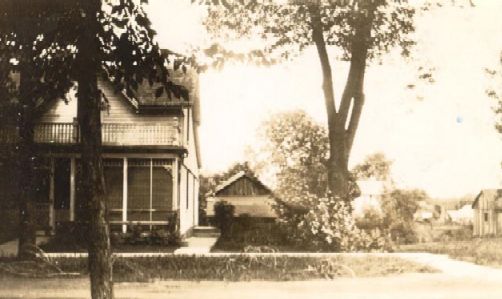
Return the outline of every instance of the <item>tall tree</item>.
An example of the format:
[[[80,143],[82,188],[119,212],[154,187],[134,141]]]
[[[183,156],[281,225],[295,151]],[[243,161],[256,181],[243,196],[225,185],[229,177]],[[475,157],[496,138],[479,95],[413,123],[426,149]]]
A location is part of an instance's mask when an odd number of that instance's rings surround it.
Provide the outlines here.
[[[355,189],[348,168],[348,162],[364,103],[364,81],[367,63],[396,46],[401,47],[403,55],[407,55],[413,42],[408,35],[414,30],[413,22],[414,8],[405,1],[397,0],[309,0],[276,1],[272,0],[236,1],[204,1],[213,3],[210,7],[206,25],[212,34],[219,37],[260,38],[266,45],[248,53],[253,59],[271,62],[283,59],[288,59],[311,45],[315,46],[319,59],[323,78],[322,87],[328,123],[329,149],[328,170],[328,182],[333,195],[342,200],[349,200],[353,198]],[[350,65],[345,87],[337,102],[333,82],[333,55],[330,51]]]
[[[102,94],[97,86],[98,75],[102,74],[113,81],[117,92],[124,91],[131,96],[138,87],[146,79],[150,84],[159,83],[155,95],[160,96],[164,92],[171,96],[187,98],[188,93],[185,88],[173,83],[169,78],[166,59],[153,41],[154,31],[141,5],[147,1],[124,0],[116,1],[87,0],[63,1],[37,1],[49,20],[59,20],[50,30],[50,38],[44,38],[47,31],[41,32],[42,39],[57,45],[44,53],[54,54],[54,50],[65,49],[71,54],[76,67],[70,67],[72,63],[64,63],[55,73],[63,76],[64,80],[55,75],[54,83],[61,84],[69,78],[78,82],[78,121],[81,134],[82,178],[79,183],[83,186],[80,200],[84,203],[86,208],[81,220],[87,229],[92,298],[113,298],[109,235],[105,217],[105,194],[101,155],[101,129],[100,110],[102,103]],[[28,0],[16,1],[10,0],[1,3],[9,16],[15,16],[17,11],[34,11]],[[6,22],[5,31],[16,39],[20,32],[18,25],[23,24],[23,20],[13,17]],[[43,24],[45,19],[38,15],[33,18],[34,22]],[[42,72],[41,81],[49,79],[52,73]],[[1,47],[13,44],[2,37]],[[61,15],[55,14],[51,8],[62,8]],[[34,118],[29,117],[30,121],[32,126]],[[34,92],[32,94],[38,95],[40,91]],[[34,68],[39,71],[44,68]],[[19,51],[24,47],[18,46]],[[29,59],[34,59],[28,54]]]
[[[100,70],[100,44],[98,38],[100,24],[97,16],[101,10],[101,0],[80,1],[81,17],[79,37],[77,41],[78,53],[76,59],[76,78],[78,86],[78,100],[77,117],[80,130],[80,148],[82,162],[81,169],[81,201],[86,204],[86,214],[83,221],[87,222],[88,262],[91,284],[91,294],[93,299],[113,298],[111,249],[108,226],[106,222],[106,215],[104,177],[101,156],[101,121],[100,116],[101,98],[98,86],[97,77]]]
[[[98,75],[105,69],[105,76],[112,79],[117,91],[124,91],[131,97],[145,79],[151,84],[160,83],[155,95],[160,96],[164,91],[170,96],[187,98],[188,93],[186,89],[172,82],[169,78],[169,73],[166,67],[167,62],[157,45],[153,41],[154,32],[141,4],[147,1],[122,0],[112,5],[109,13],[103,9],[101,0],[78,0],[80,19],[75,42],[78,52],[76,59],[75,77],[78,84],[78,110],[77,115],[81,140],[82,168],[81,184],[82,188],[81,199],[86,205],[84,220],[88,224],[87,228],[91,293],[93,299],[113,298],[111,253],[108,227],[105,216],[106,212],[104,178],[101,154],[101,124],[100,113],[103,93],[98,89]]]

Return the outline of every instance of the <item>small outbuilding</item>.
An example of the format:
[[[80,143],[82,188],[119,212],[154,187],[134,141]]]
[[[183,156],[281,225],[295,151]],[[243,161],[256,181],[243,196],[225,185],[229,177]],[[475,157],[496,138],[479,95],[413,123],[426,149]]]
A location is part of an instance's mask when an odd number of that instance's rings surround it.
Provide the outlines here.
[[[247,172],[241,171],[216,187],[214,192],[208,196],[207,203],[206,214],[209,219],[215,216],[214,207],[217,202],[225,202],[235,207],[234,214],[235,217],[245,216],[265,220],[275,219],[277,217],[273,207],[275,200],[273,196],[272,191],[253,175]]]
[[[473,232],[474,236],[502,236],[502,189],[483,189],[475,199],[472,205],[474,211]]]

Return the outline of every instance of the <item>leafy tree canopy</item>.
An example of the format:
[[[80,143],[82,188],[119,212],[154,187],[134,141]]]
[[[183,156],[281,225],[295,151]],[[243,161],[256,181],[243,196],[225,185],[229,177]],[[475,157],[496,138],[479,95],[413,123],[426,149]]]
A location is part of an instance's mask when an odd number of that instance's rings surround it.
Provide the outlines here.
[[[495,100],[496,101],[493,108],[496,114],[497,118],[495,126],[498,132],[502,133],[502,52],[501,52],[499,61],[499,65],[498,65],[493,68],[486,68],[485,71],[490,80],[490,85],[486,88],[486,92],[487,96]]]
[[[249,57],[262,58],[264,62],[273,62],[279,59],[287,59],[303,50],[314,43],[312,35],[311,18],[318,9],[327,45],[339,47],[339,57],[344,60],[350,60],[352,48],[355,38],[356,28],[360,28],[362,24],[370,21],[372,34],[368,40],[369,58],[374,58],[398,45],[402,46],[403,54],[408,55],[410,46],[414,44],[409,34],[414,31],[413,20],[415,9],[405,1],[379,0],[374,1],[360,0],[279,1],[273,0],[238,1],[202,1],[209,5],[209,14],[205,24],[212,35],[225,40],[234,39],[260,39],[264,46],[258,50],[250,53]],[[373,21],[368,19],[375,9]]]
[[[261,136],[264,144],[262,150],[261,161],[256,161],[263,168],[271,168],[272,172],[276,173],[277,184],[276,193],[284,200],[293,200],[307,193],[321,196],[327,193],[327,178],[328,140],[326,129],[303,111],[298,110],[274,114],[260,126],[264,129]]]
[[[87,16],[83,13],[81,0],[70,1],[60,0],[42,0],[33,2],[28,0],[1,0],[0,5],[0,61],[7,62],[2,65],[2,72],[18,71],[25,63],[35,63],[33,78],[37,83],[32,93],[39,98],[64,98],[69,87],[76,76],[74,62],[78,51],[77,44],[83,30],[82,20]],[[172,81],[167,66],[171,62],[176,70],[194,61],[172,57],[172,61],[162,52],[154,41],[155,32],[142,6],[145,0],[107,0],[102,2],[102,9],[98,11],[99,26],[98,31],[98,39],[100,43],[100,50],[97,58],[106,74],[112,79],[117,91],[124,91],[132,97],[144,80],[158,85],[156,95],[160,96],[165,91],[169,97],[188,98],[188,90]]]
[[[352,171],[358,179],[374,179],[379,180],[386,181],[390,179],[390,174],[391,170],[392,162],[387,159],[383,153],[378,152],[370,155],[366,157],[364,161],[354,167]]]

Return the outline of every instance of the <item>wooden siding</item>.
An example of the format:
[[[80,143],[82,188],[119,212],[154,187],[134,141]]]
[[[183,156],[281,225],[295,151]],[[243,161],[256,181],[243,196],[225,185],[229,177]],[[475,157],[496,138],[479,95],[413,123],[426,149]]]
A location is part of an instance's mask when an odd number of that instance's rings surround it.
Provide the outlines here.
[[[500,197],[495,198],[497,195],[493,192],[487,192],[483,191],[480,195],[475,206],[474,214],[473,231],[475,236],[498,236],[502,235],[502,198]]]
[[[215,197],[211,197],[207,199],[207,205],[206,212],[208,217],[214,216],[214,205],[220,201],[224,201],[234,206],[235,208],[235,216],[240,216],[247,215],[251,217],[269,218],[273,218],[277,217],[277,216],[273,208],[275,201],[271,196],[263,195],[261,196],[235,196]]]
[[[269,195],[270,193],[268,190],[258,183],[245,176],[243,176],[223,189],[217,192],[216,196],[250,196],[265,195]]]

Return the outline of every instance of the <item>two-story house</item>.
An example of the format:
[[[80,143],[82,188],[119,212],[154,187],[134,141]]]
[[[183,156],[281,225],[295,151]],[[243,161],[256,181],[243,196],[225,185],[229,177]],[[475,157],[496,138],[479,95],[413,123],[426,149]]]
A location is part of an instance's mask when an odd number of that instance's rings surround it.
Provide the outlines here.
[[[107,198],[107,207],[109,222],[113,229],[125,232],[133,225],[138,225],[148,228],[163,226],[176,219],[179,232],[182,236],[190,233],[191,228],[198,224],[198,200],[200,159],[197,132],[199,124],[199,106],[198,79],[196,73],[190,71],[177,81],[190,89],[189,101],[174,98],[170,99],[165,94],[159,97],[155,96],[155,88],[145,84],[140,87],[134,97],[129,97],[122,93],[115,93],[111,83],[105,79],[99,80],[99,86],[108,101],[102,110],[102,152]],[[43,165],[36,171],[40,182],[38,187],[39,221],[53,230],[61,223],[78,221],[79,199],[79,129],[76,121],[77,111],[77,101],[73,91],[67,104],[62,99],[49,104],[42,117],[37,122],[34,133],[39,155],[43,157]],[[0,130],[0,142],[4,144],[15,142],[16,127],[5,127]],[[6,189],[9,183],[4,179],[0,187]],[[1,172],[8,173],[8,163],[3,163],[4,168]]]

